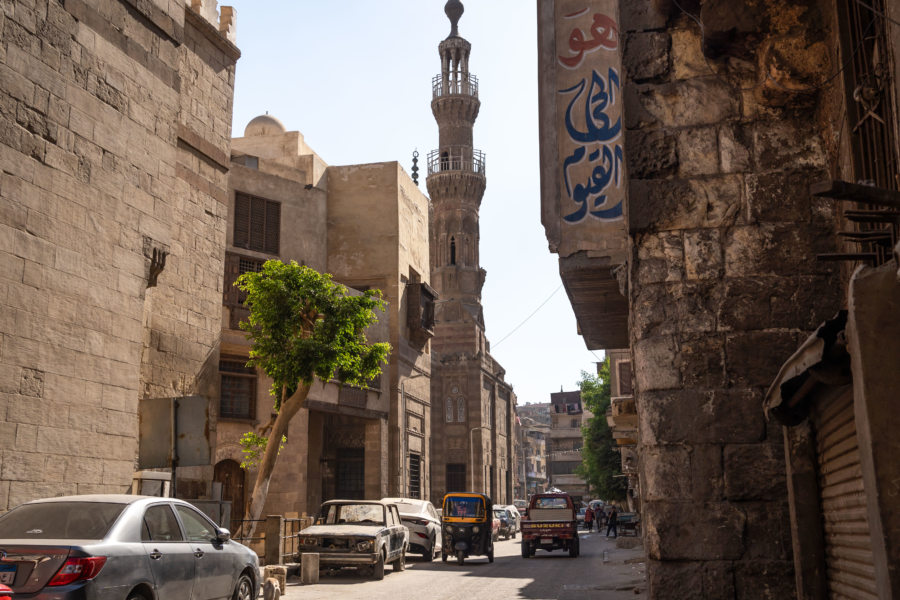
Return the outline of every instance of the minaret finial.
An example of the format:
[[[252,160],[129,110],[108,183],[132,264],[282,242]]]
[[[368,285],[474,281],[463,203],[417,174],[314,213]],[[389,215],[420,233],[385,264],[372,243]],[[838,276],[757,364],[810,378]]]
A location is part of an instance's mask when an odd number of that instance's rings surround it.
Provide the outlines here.
[[[463,4],[458,0],[448,0],[445,6],[445,11],[451,23],[451,32],[449,37],[458,37],[458,22],[464,11]]]

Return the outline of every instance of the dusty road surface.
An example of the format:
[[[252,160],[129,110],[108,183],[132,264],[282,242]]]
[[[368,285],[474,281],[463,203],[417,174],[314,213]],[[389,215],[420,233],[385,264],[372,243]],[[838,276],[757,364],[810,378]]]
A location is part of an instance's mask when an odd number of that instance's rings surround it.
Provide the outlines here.
[[[289,581],[284,599],[293,600],[505,600],[515,599],[548,600],[642,600],[645,596],[643,549],[617,549],[614,541],[596,533],[581,533],[581,556],[573,559],[561,551],[550,553],[540,551],[531,559],[522,559],[518,540],[498,541],[495,546],[495,562],[490,565],[485,557],[473,557],[460,566],[454,561],[426,563],[416,555],[408,555],[406,572],[394,572],[388,567],[383,581],[371,581],[350,569],[333,576],[323,575],[317,585],[301,585],[297,579]]]

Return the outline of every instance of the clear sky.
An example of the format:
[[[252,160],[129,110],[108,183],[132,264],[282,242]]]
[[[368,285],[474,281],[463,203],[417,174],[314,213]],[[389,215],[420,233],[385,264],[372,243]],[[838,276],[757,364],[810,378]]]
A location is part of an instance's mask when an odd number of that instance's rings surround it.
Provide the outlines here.
[[[281,120],[288,130],[300,130],[308,144],[331,166],[397,160],[410,172],[413,149],[420,151],[420,186],[425,192],[426,156],[438,144],[438,130],[430,109],[432,77],[440,72],[439,42],[448,36],[451,27],[443,11],[445,0],[225,0],[236,9],[237,43],[243,54],[237,65],[233,134],[240,137],[250,119],[267,111]],[[582,371],[594,372],[601,353],[591,353],[577,334],[574,316],[559,276],[557,255],[550,254],[540,218],[536,35],[536,7],[533,0],[464,0],[465,11],[459,23],[459,34],[473,44],[469,70],[478,77],[481,107],[474,131],[474,146],[486,153],[487,186],[480,211],[481,265],[487,272],[482,301],[491,354],[506,368],[506,380],[513,385],[520,403],[547,402],[551,392],[574,389]]]

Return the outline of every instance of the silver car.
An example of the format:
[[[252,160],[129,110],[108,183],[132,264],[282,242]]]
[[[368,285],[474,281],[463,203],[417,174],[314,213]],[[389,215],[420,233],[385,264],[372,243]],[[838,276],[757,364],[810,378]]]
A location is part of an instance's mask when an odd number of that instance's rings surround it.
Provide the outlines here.
[[[381,501],[395,504],[398,508],[402,522],[409,529],[410,545],[410,551],[421,554],[429,562],[439,555],[441,548],[441,519],[431,502],[417,499],[403,498],[385,498]]]
[[[250,549],[231,540],[228,530],[216,526],[207,516],[185,501],[169,498],[120,495],[85,495],[36,500],[19,506],[0,517],[0,582],[12,587],[15,599],[52,600],[249,600],[258,596],[260,586],[258,557]]]

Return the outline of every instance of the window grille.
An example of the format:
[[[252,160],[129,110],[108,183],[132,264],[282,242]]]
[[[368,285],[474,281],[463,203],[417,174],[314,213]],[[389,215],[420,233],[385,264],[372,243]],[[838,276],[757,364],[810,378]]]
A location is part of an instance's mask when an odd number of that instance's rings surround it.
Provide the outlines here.
[[[467,489],[466,480],[466,467],[465,463],[448,463],[446,466],[446,488],[447,492],[455,492],[464,491]]]
[[[255,416],[257,374],[254,368],[245,366],[246,360],[238,358],[222,358],[219,365],[221,381],[219,414],[220,418],[228,418],[252,420]]]
[[[411,498],[417,499],[421,499],[421,456],[416,453],[410,453],[409,458],[409,493]]]

